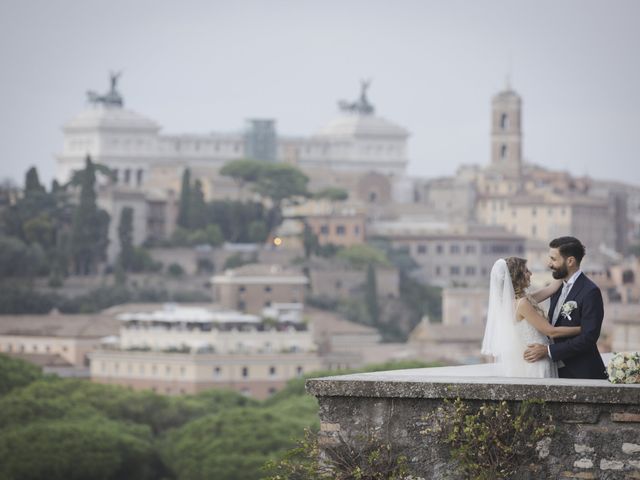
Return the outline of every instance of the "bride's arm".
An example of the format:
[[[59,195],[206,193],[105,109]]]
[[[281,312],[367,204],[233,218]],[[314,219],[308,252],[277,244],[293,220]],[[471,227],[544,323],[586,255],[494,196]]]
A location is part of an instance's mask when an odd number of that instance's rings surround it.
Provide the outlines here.
[[[556,280],[554,279],[549,285],[538,290],[532,293],[531,296],[538,304],[548,298],[560,288],[562,284],[562,280]]]
[[[535,309],[528,299],[526,298],[519,302],[516,314],[518,318],[522,317],[541,333],[548,337],[553,338],[575,336],[580,333],[580,327],[554,327]]]

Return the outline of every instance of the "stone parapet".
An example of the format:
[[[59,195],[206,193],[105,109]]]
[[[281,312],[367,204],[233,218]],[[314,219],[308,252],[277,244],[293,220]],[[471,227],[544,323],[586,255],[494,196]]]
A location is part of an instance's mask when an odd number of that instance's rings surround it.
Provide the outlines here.
[[[543,400],[556,426],[556,434],[537,444],[537,458],[535,464],[523,467],[517,478],[575,478],[640,479],[640,385],[614,385],[604,380],[506,378],[495,376],[494,366],[486,365],[378,372],[311,379],[306,382],[307,391],[319,399],[321,424],[320,437],[321,445],[335,445],[340,438],[355,443],[373,432],[396,451],[406,453],[415,474],[425,479],[456,478],[447,449],[436,437],[423,434],[426,416],[436,411],[445,401],[459,398],[472,406],[503,401],[514,404],[530,399]]]

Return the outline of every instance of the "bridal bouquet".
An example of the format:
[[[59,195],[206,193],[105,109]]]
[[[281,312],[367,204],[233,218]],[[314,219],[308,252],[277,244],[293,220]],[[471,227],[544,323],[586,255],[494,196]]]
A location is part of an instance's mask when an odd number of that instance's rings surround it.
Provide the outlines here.
[[[640,353],[636,352],[621,352],[619,353],[614,353],[609,362],[607,368],[610,382],[615,383],[624,383],[629,384],[640,383]]]

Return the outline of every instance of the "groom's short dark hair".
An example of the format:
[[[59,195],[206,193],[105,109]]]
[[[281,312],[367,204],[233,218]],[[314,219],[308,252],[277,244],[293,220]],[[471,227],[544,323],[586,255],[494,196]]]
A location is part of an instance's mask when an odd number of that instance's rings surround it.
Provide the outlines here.
[[[550,242],[549,247],[558,249],[563,258],[573,256],[578,264],[580,264],[585,254],[585,247],[577,238],[569,236],[562,237],[559,237],[554,239]]]

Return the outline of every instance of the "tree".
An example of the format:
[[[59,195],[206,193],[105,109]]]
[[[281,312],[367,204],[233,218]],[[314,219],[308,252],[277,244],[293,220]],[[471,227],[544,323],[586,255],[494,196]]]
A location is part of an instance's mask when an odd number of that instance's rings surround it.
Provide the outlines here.
[[[313,194],[313,197],[317,199],[321,199],[325,198],[331,201],[343,201],[347,199],[349,195],[347,191],[343,189],[335,187],[328,187]]]
[[[183,171],[181,190],[177,220],[178,227],[189,228],[191,199],[191,190],[190,171],[188,168]]]
[[[6,394],[15,388],[26,386],[38,379],[42,378],[42,374],[39,368],[29,363],[0,354],[0,397]]]
[[[282,201],[286,198],[297,196],[306,196],[309,194],[307,190],[307,184],[309,180],[298,168],[285,164],[268,164],[264,169],[257,181],[255,185],[255,190],[262,195],[271,199],[276,207],[279,207]]]
[[[337,257],[345,260],[353,267],[359,269],[363,269],[370,264],[377,266],[389,266],[389,262],[384,252],[374,247],[367,245],[353,245],[339,251],[336,255]]]
[[[121,212],[118,228],[118,236],[120,244],[120,251],[118,261],[125,272],[133,270],[134,253],[133,236],[133,209],[130,207],[124,207]]]
[[[265,163],[263,162],[249,159],[241,159],[229,162],[222,167],[219,173],[222,175],[231,177],[236,181],[241,195],[244,185],[247,183],[254,183],[260,178],[264,170]]]
[[[44,186],[40,183],[39,178],[37,171],[35,167],[31,167],[26,173],[25,184],[25,195],[28,196],[35,194],[42,194],[46,193]]]
[[[106,248],[109,217],[107,213],[98,209],[96,202],[95,181],[96,180],[94,166],[89,156],[87,156],[85,170],[81,176],[82,182],[79,203],[74,212],[71,239],[71,248],[76,274],[87,275],[95,272],[99,261],[103,259]]]
[[[314,233],[311,227],[305,221],[304,226],[303,235],[303,245],[306,259],[310,259],[311,255],[317,253],[319,244],[318,236]]]
[[[197,178],[190,193],[190,203],[187,214],[188,218],[188,228],[193,229],[201,229],[206,227],[207,223],[207,209],[202,188],[202,182]]]
[[[369,314],[374,325],[379,323],[380,312],[377,295],[377,285],[375,267],[370,263],[367,267],[366,283],[365,290],[365,300]]]

